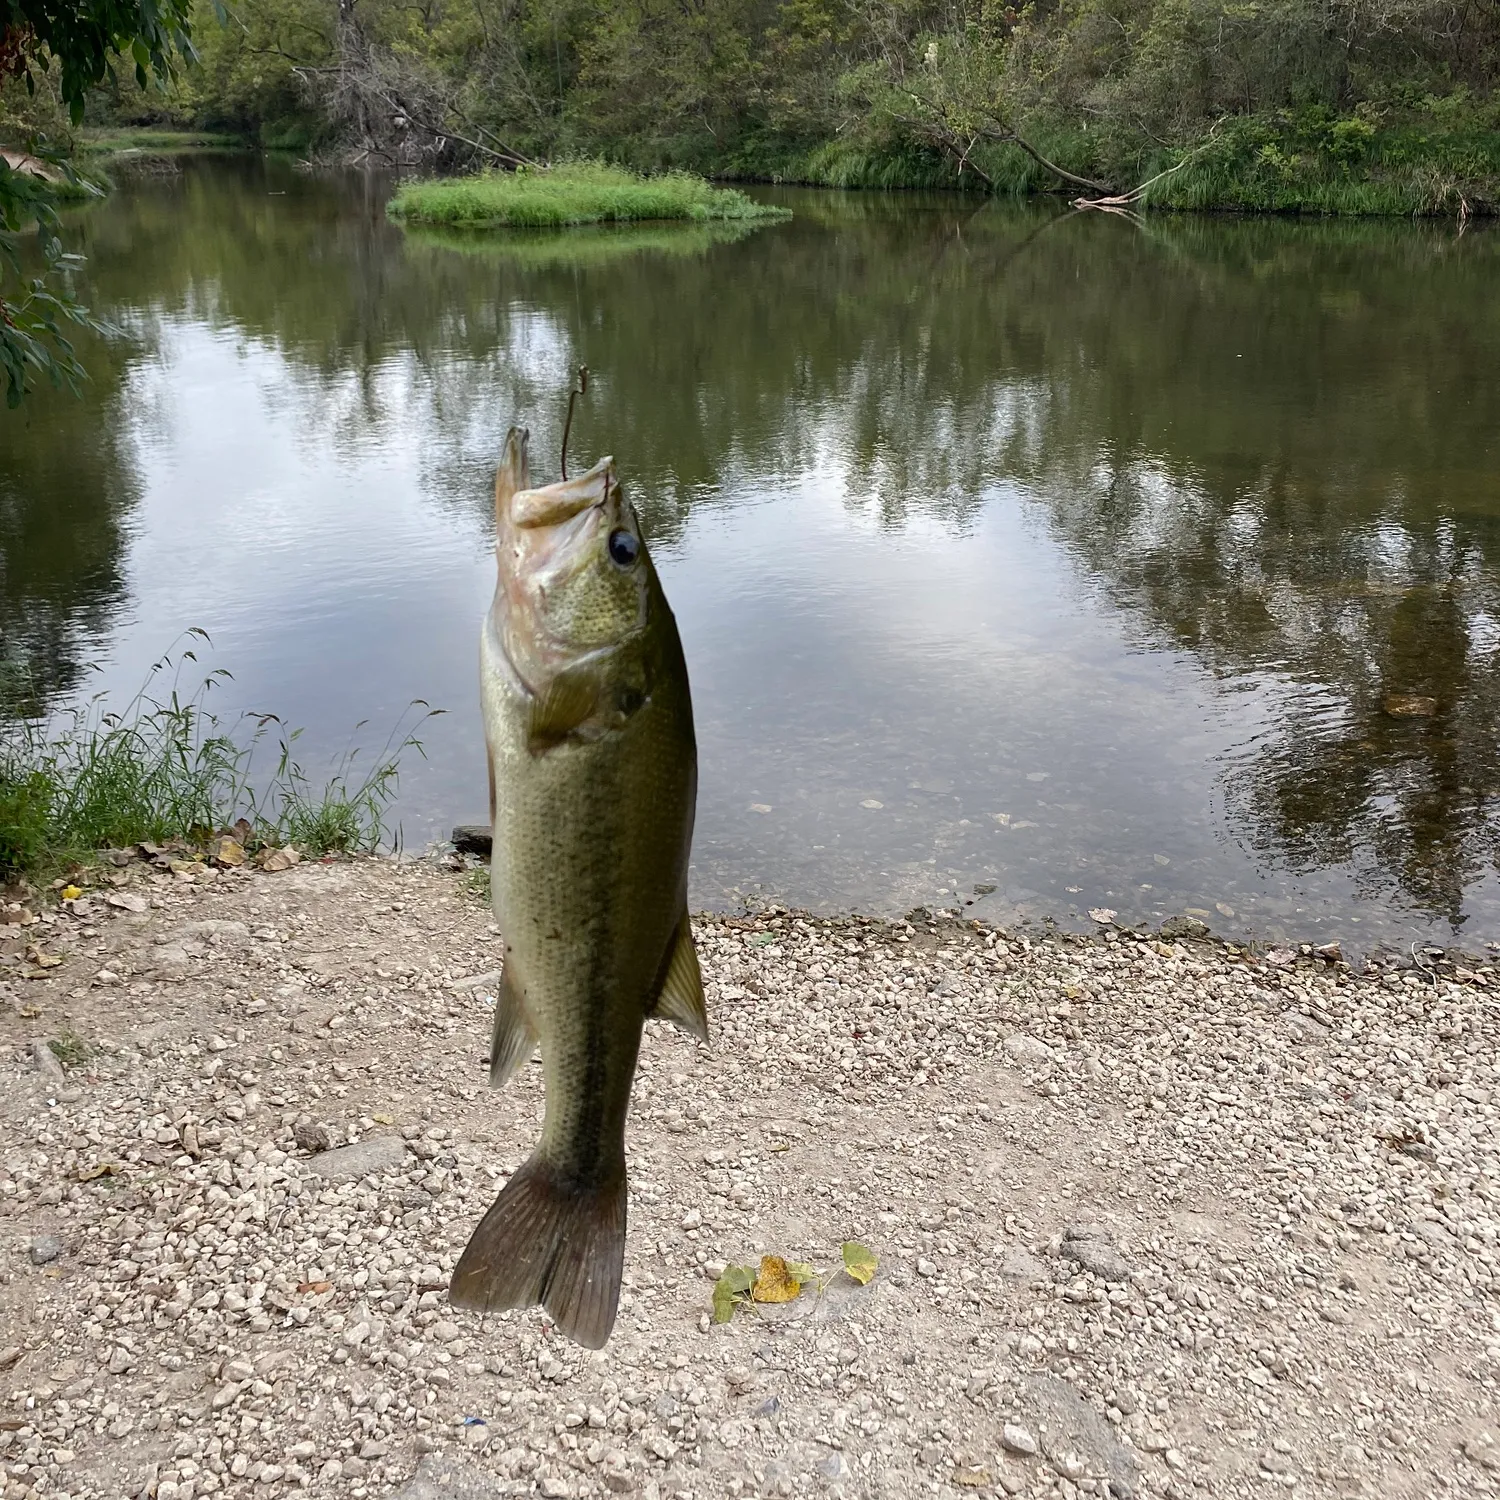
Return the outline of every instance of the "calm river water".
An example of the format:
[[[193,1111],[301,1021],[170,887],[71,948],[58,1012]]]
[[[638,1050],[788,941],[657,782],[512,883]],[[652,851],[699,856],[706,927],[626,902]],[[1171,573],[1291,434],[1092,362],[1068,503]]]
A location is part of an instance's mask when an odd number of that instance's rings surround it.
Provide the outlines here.
[[[552,477],[571,367],[587,361],[594,378],[574,431],[574,466],[611,451],[639,507],[684,634],[697,707],[702,775],[693,899],[718,906],[756,894],[824,910],[973,902],[972,914],[1087,925],[1091,906],[1134,920],[1195,911],[1226,933],[1398,942],[1500,939],[1500,750],[1500,234],[1445,225],[1117,218],[937,197],[776,192],[797,217],[744,235],[680,227],[465,239],[404,232],[383,217],[388,183],[249,159],[197,158],[134,180],[74,222],[91,302],[128,337],[84,351],[95,379],[82,402],[49,394],[0,419],[0,628],[10,681],[30,684],[32,709],[132,689],[185,627],[212,633],[220,710],[271,709],[300,726],[310,770],[354,740],[374,750],[412,697],[450,711],[422,729],[428,758],[405,761],[397,811],[408,847],[484,814],[485,774],[477,712],[476,631],[492,585],[490,480],[503,429],[524,420],[544,477]]]

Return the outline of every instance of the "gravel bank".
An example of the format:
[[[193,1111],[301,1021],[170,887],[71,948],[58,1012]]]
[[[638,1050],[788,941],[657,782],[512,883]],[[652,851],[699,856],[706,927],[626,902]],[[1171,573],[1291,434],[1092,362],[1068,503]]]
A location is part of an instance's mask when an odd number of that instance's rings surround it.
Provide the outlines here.
[[[441,1287],[472,1225],[534,1139],[542,1100],[535,1066],[499,1095],[482,1086],[497,932],[461,877],[427,865],[374,861],[190,880],[134,867],[75,912],[10,933],[0,978],[0,1461],[5,1497],[370,1495],[721,1496],[1197,1495],[1414,1496],[1500,1494],[1500,1157],[1494,972],[1353,972],[1309,957],[1278,967],[1205,942],[1018,940],[983,929],[768,916],[696,922],[717,1038],[710,1051],[653,1022],[635,1095],[627,1286],[614,1339],[594,1355],[552,1337],[540,1312],[481,1320],[448,1308]],[[716,1264],[773,1252],[831,1267],[849,1236],[881,1255],[877,1279],[709,1326]],[[21,937],[66,961],[39,972]]]

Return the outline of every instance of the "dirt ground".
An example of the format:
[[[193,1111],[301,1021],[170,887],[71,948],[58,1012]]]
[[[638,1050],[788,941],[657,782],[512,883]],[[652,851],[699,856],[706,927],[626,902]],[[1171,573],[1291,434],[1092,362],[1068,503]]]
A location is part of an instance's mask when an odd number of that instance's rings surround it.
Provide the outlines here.
[[[1008,937],[974,924],[811,919],[780,911],[695,921],[716,1035],[711,1049],[651,1022],[633,1104],[627,1283],[613,1340],[596,1354],[566,1344],[538,1311],[482,1319],[447,1306],[444,1282],[475,1221],[535,1138],[542,1103],[538,1067],[492,1094],[483,1069],[499,937],[466,877],[429,863],[374,860],[198,878],[129,865],[64,912],[0,930],[0,1477],[5,1498],[334,1495],[647,1497],[1020,1495],[1400,1497],[1500,1494],[1500,1134],[1496,973],[1443,961],[1360,973],[1309,954],[1251,958],[1211,941],[1173,942],[1110,931],[1094,939]],[[714,1275],[770,1252],[833,1270],[849,1237],[875,1250],[881,1269],[865,1289],[841,1274],[791,1303],[709,1323]]]

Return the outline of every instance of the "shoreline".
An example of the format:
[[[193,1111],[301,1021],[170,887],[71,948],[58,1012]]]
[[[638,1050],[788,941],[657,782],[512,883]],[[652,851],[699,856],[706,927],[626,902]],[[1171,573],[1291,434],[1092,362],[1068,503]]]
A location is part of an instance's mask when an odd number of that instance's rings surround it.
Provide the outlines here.
[[[1471,181],[1457,168],[1448,169],[1441,149],[1403,169],[1451,179],[1443,190],[1395,182],[1374,172],[1298,182],[1291,178],[1261,179],[1258,162],[1250,162],[1240,175],[1226,168],[1211,180],[1175,179],[1148,193],[1137,206],[1142,210],[1175,215],[1328,219],[1332,218],[1485,221],[1500,215],[1500,199],[1493,182]],[[967,186],[944,158],[845,151],[832,141],[779,157],[685,161],[673,168],[699,173],[713,184],[803,187],[842,192],[942,191],[976,199],[1056,199],[1068,203],[1078,190],[1060,185],[1018,152],[1013,166],[992,189]],[[303,145],[267,144],[248,135],[159,127],[93,127],[79,140],[78,157],[101,162],[132,157],[153,158],[204,152],[302,153]],[[1143,178],[1161,169],[1155,158],[1143,166]]]
[[[7,1500],[44,1496],[348,1495],[741,1496],[1247,1496],[1295,1483],[1301,1496],[1494,1494],[1500,1450],[1493,1414],[1500,1382],[1499,1010],[1492,974],[1368,973],[1303,956],[1283,968],[1194,940],[1009,936],[974,922],[911,924],[777,912],[695,918],[715,1038],[706,1050],[666,1026],[648,1026],[630,1121],[631,1210],[625,1295],[611,1344],[593,1356],[553,1337],[539,1311],[480,1318],[450,1309],[441,1289],[473,1223],[534,1140],[542,1091],[535,1067],[498,1093],[482,1086],[497,932],[463,876],[430,862],[364,858],[194,879],[137,871],[25,931],[39,954],[64,958],[29,980],[0,969],[0,1196],[8,1228],[0,1245],[0,1464]],[[828,1269],[849,1237],[880,1257],[875,1281],[709,1323],[716,1268],[778,1253]]]

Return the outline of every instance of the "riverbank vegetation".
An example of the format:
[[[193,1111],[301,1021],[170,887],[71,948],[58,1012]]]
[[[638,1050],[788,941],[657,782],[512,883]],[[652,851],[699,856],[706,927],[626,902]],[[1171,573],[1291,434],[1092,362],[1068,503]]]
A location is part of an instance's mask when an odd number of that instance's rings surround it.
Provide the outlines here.
[[[714,187],[702,178],[679,170],[649,177],[625,169],[592,162],[571,162],[543,171],[522,166],[512,171],[491,170],[468,176],[415,180],[402,185],[388,207],[396,219],[461,228],[520,227],[542,229],[616,222],[681,220],[699,223],[716,220],[748,220],[786,216],[787,211],[755,202],[737,190]]]
[[[210,847],[217,832],[232,829],[235,843],[246,852],[292,845],[305,854],[373,850],[388,839],[385,812],[397,789],[401,754],[422,751],[409,713],[369,764],[352,748],[321,783],[313,781],[298,758],[297,732],[270,714],[247,714],[227,723],[209,708],[209,696],[228,674],[215,670],[186,691],[182,683],[197,661],[194,650],[158,662],[143,688],[118,711],[97,698],[55,720],[16,717],[0,720],[0,880],[44,876],[93,860],[100,850],[145,842],[182,844],[185,859]],[[419,723],[432,712],[414,704]],[[268,753],[274,758],[269,770],[260,769]]]
[[[1039,0],[1022,8],[992,0],[710,0],[682,8],[655,0],[430,0],[419,8],[378,0],[242,0],[228,29],[209,23],[206,0],[194,32],[203,61],[167,96],[124,82],[92,107],[116,120],[235,131],[267,144],[441,169],[602,156],[637,169],[681,168],[710,175],[853,186],[963,186],[1006,192],[1057,190],[1091,199],[1140,191],[1137,201],[1166,207],[1467,214],[1500,201],[1500,6],[1492,0],[1395,0],[1381,7],[1340,0]]]

